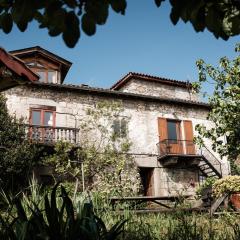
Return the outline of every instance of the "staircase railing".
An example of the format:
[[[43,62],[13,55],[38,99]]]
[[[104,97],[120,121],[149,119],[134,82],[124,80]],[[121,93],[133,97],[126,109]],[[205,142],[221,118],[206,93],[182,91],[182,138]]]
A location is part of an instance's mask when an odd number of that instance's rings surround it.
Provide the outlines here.
[[[216,157],[206,146],[202,146],[197,152],[197,154],[203,156],[203,158],[206,163],[221,179],[222,176],[222,165],[221,163]]]

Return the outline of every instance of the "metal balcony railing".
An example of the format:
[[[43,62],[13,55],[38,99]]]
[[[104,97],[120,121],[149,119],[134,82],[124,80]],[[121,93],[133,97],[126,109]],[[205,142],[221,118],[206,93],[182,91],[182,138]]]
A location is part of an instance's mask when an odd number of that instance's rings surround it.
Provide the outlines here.
[[[76,144],[78,142],[79,138],[79,129],[67,127],[55,127],[49,126],[29,125],[25,125],[25,129],[26,135],[29,139],[30,141],[35,142],[48,144],[52,144],[58,141],[65,141]]]
[[[193,141],[184,140],[166,139],[161,141],[157,144],[158,152],[159,156],[167,155],[169,154],[188,155],[194,155],[196,154],[195,145]]]
[[[170,155],[195,155],[198,157],[200,156],[202,160],[200,161],[199,166],[200,170],[207,176],[213,176],[222,177],[222,164],[214,154],[205,146],[200,146],[202,147],[198,149],[197,150],[193,141],[183,140],[166,139],[161,141],[157,144],[158,152],[159,157]]]

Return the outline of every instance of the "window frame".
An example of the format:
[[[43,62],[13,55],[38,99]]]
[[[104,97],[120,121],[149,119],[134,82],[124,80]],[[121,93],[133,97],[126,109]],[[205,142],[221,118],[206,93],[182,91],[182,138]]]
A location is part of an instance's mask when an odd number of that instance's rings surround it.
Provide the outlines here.
[[[37,126],[50,127],[55,128],[56,126],[56,108],[54,109],[53,107],[47,108],[49,107],[31,107],[30,110],[30,114],[29,121],[30,125]],[[51,112],[53,115],[53,120],[52,120],[53,122],[52,126],[44,125],[44,120],[45,112]],[[33,111],[40,111],[40,125],[34,125],[32,121],[33,121]]]
[[[128,136],[128,127],[126,118],[122,117],[123,118],[117,118],[113,120],[112,128],[113,132],[113,136],[115,136],[119,138],[124,138]],[[114,131],[116,130],[115,124],[117,120],[118,122],[119,128],[119,132]]]
[[[44,73],[44,81],[42,81],[38,80],[41,82],[47,83],[51,83],[55,84],[59,83],[59,72],[57,70],[51,69],[46,69],[34,68],[35,73],[39,75],[39,71],[40,72]],[[52,74],[52,72],[56,74],[56,82],[50,81],[49,82],[50,78],[49,80],[49,75],[50,71]]]
[[[35,62],[31,62],[31,66],[30,64],[29,66],[35,73],[39,75],[39,72],[43,72],[44,74],[44,81],[40,81],[39,79],[40,82],[49,83],[50,83],[56,84],[60,82],[60,72],[58,68],[54,67],[49,67],[49,66],[44,64],[44,65],[41,63]],[[51,81],[51,82],[49,80],[49,72],[54,72],[56,76],[56,81],[55,83]],[[42,66],[38,66],[39,63]]]
[[[167,117],[166,121],[167,125],[166,123],[167,127],[166,125],[167,129],[166,129],[167,131],[167,139],[174,142],[177,142],[182,140],[182,121],[177,119],[168,119]],[[168,125],[169,127],[168,123],[170,122],[174,122],[175,123],[176,139],[171,139],[169,135],[169,130]]]

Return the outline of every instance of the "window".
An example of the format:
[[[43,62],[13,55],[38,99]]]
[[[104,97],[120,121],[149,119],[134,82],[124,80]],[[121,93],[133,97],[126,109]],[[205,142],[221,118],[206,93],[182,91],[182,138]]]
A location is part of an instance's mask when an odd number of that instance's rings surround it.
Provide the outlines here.
[[[179,139],[177,137],[177,122],[175,121],[169,121],[168,119],[167,123],[168,135],[168,139],[175,140]]]
[[[30,118],[30,123],[31,125],[40,126],[54,126],[55,124],[55,111],[42,109],[31,109]]]
[[[58,72],[53,70],[36,70],[36,73],[40,76],[39,81],[49,83],[58,83]]]
[[[48,71],[48,82],[51,83],[57,83],[57,71]]]
[[[31,124],[34,125],[39,125],[40,127],[41,123],[41,111],[39,110],[32,110],[32,117],[31,122],[32,120]]]
[[[31,139],[35,141],[46,142],[51,142],[54,140],[55,134],[55,129],[54,131],[55,123],[55,116],[56,114],[55,107],[46,107],[44,108],[31,108],[30,111],[30,123],[29,134]]]
[[[127,135],[127,121],[124,119],[118,119],[114,120],[113,124],[112,128],[113,126],[113,132],[114,136],[119,137],[126,137]]]
[[[44,71],[37,71],[37,75],[38,74],[40,78],[39,79],[40,82],[45,82],[46,76],[46,75]]]
[[[180,126],[180,121],[172,120],[167,120],[167,130],[168,138],[170,142],[171,143],[175,143],[179,140],[181,139]]]

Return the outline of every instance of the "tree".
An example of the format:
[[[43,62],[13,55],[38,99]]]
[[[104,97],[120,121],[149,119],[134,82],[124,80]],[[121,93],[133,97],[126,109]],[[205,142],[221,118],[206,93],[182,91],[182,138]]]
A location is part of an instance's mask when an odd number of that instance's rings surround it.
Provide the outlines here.
[[[62,179],[69,180],[77,180],[76,182],[81,182],[81,167],[84,167],[84,178],[86,189],[99,192],[105,196],[109,194],[114,195],[136,195],[140,190],[140,178],[137,167],[133,159],[128,153],[131,144],[127,136],[127,132],[126,128],[120,135],[118,131],[114,131],[114,123],[122,119],[121,118],[123,108],[119,102],[108,102],[104,101],[96,104],[95,108],[88,108],[86,111],[86,115],[81,120],[80,129],[81,137],[78,149],[76,152],[76,146],[65,142],[58,143],[55,148],[56,152],[52,155],[46,156],[44,160],[45,164],[54,166],[55,171]],[[74,148],[76,154],[71,154],[71,153]],[[80,166],[80,160],[84,164]]]
[[[14,23],[16,24],[20,31],[24,32],[27,28],[28,24],[33,20],[37,20],[40,28],[47,28],[50,36],[57,36],[61,34],[65,43],[69,47],[74,47],[80,37],[81,30],[90,36],[95,34],[97,25],[102,25],[106,23],[108,16],[110,7],[117,13],[125,14],[127,4],[127,0],[40,0],[0,0],[0,28],[6,33],[11,32]],[[174,0],[169,0],[172,8],[170,16],[171,20],[174,25],[181,19],[185,22],[190,22],[193,26],[196,32],[202,31],[206,28],[213,33],[216,38],[220,37],[226,40],[231,36],[240,34],[240,0],[221,0],[217,1],[213,0],[186,0],[182,1]],[[154,0],[158,8],[164,0]]]
[[[197,129],[200,135],[200,142],[203,138],[207,138],[211,140],[213,144],[213,149],[217,151],[222,156],[227,156],[231,159],[236,159],[240,154],[240,54],[239,56],[240,46],[238,43],[235,49],[237,55],[232,61],[226,57],[222,57],[219,62],[219,67],[214,67],[210,64],[206,64],[203,60],[198,60],[197,65],[199,72],[199,82],[194,84],[195,88],[199,91],[203,83],[209,81],[214,84],[214,90],[212,95],[209,95],[208,99],[211,109],[208,116],[208,119],[213,122],[215,126],[209,129],[202,125],[198,125]],[[225,141],[222,139],[225,138]]]
[[[0,153],[0,188],[7,190],[11,190],[14,192],[23,187],[28,180],[28,178],[32,172],[35,160],[36,160],[38,151],[35,147],[30,144],[26,138],[25,129],[23,125],[21,125],[21,120],[18,120],[14,117],[9,114],[7,109],[5,96],[0,95]]]

